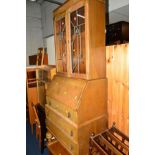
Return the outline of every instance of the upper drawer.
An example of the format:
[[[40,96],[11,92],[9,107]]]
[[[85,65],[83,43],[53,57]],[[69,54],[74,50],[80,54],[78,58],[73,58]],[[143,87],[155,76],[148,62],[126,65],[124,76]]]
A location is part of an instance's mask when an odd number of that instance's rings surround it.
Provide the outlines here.
[[[46,118],[48,119],[54,124],[58,125],[68,136],[76,141],[78,141],[77,133],[78,135],[77,125],[68,119],[66,118],[62,115],[46,104],[45,107],[46,114]]]
[[[47,89],[47,93],[46,91],[47,96],[67,105],[68,106],[74,109],[78,109],[81,95],[87,83],[87,81],[86,80],[78,79],[68,78],[60,76],[55,76],[53,80],[49,83],[48,82]]]
[[[70,120],[76,123],[78,122],[77,113],[77,112],[72,109],[64,104],[61,103],[47,96],[46,97],[46,101],[47,105],[57,111]]]

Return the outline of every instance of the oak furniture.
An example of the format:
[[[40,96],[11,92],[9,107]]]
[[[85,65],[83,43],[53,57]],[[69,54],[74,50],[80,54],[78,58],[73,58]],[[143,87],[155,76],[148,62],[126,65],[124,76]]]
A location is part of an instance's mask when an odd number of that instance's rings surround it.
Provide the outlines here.
[[[61,6],[54,11],[54,25],[55,37],[56,59],[56,66],[57,72],[52,81],[47,83],[46,92],[46,98],[47,104],[45,105],[46,123],[47,130],[56,138],[56,143],[48,145],[54,155],[58,154],[57,147],[63,147],[69,154],[78,155],[87,155],[89,152],[89,138],[92,133],[96,134],[108,128],[107,119],[107,89],[105,43],[105,0],[68,0]]]

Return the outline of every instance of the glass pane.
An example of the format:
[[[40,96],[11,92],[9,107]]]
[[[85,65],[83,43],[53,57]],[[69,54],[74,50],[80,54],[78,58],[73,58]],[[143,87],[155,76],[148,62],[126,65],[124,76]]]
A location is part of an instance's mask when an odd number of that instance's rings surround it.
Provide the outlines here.
[[[58,72],[67,72],[67,57],[66,42],[66,32],[65,17],[62,18],[56,22],[56,44],[57,60],[57,64]]]
[[[85,12],[84,7],[81,7],[70,14],[71,22],[70,20],[71,28],[71,52],[72,68],[72,72],[75,73],[86,73],[86,60],[85,43]]]

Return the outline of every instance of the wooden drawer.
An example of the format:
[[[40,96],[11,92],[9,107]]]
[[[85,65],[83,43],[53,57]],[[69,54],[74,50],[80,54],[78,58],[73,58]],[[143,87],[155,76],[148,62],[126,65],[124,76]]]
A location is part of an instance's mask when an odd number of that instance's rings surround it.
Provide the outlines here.
[[[70,153],[57,141],[52,144],[48,145],[48,149],[49,155],[70,155]]]
[[[73,123],[73,122],[66,118],[64,118],[64,116],[53,109],[48,105],[46,105],[45,108],[46,114],[46,118],[50,120],[53,124],[55,124],[68,135],[68,136],[76,141],[78,141],[77,132],[78,132],[77,127],[77,125]]]
[[[64,104],[62,104],[59,102],[47,96],[46,97],[46,103],[52,108],[60,113],[67,118],[75,123],[77,123],[78,122],[77,117],[77,112],[72,109]]]
[[[53,124],[47,117],[46,119],[46,125],[48,130],[56,137],[58,141],[60,141],[69,152],[74,155],[78,155],[78,145],[76,141],[75,141],[58,127],[58,125]]]

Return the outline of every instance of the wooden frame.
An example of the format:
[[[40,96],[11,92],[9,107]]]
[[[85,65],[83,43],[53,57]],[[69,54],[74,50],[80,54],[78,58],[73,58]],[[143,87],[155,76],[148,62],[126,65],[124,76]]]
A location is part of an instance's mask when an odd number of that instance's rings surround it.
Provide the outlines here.
[[[67,73],[57,71],[58,74],[66,76],[71,77],[86,79],[90,79],[105,78],[106,74],[105,61],[104,56],[105,58],[105,39],[104,35],[105,31],[104,32],[105,26],[105,15],[103,11],[105,8],[104,4],[104,0],[97,0],[93,1],[87,0],[76,0],[72,1],[67,1],[65,4],[54,11],[54,28],[56,33],[56,22],[62,15],[65,17],[66,25],[66,33],[67,57]],[[84,6],[85,8],[85,46],[86,58],[85,62],[86,66],[86,73],[80,73],[82,74],[72,72],[71,53],[71,40],[70,13],[79,8],[81,7]],[[98,23],[98,28],[94,27],[95,23]],[[58,52],[56,47],[56,58],[57,56],[57,52]],[[58,70],[58,62],[56,62],[57,68]],[[56,40],[56,35],[55,37],[55,42]],[[101,35],[99,34],[103,34],[103,36]],[[104,20],[99,20],[102,19]]]
[[[64,11],[63,13],[62,13],[58,16],[54,18],[54,28],[55,34],[57,31],[57,27],[56,29],[57,24],[56,24],[60,19],[65,18],[65,24],[66,22],[66,16]],[[62,72],[60,72],[58,66],[59,68],[58,59],[58,52],[56,55],[56,66],[57,72],[59,72],[63,75],[66,75],[67,73],[67,71],[65,72],[60,71]],[[57,38],[56,34],[54,38],[55,42],[55,47],[56,51],[58,51]],[[68,51],[66,46],[66,51],[67,49],[66,53],[67,51],[67,57],[68,55]],[[68,71],[68,63],[67,65],[67,69]],[[66,42],[67,44],[67,39]],[[68,58],[67,59],[68,61]]]
[[[115,127],[116,126],[113,126],[109,129],[108,129],[105,131],[96,135],[92,135],[90,138],[90,146],[89,151],[90,155],[99,154],[106,155],[110,154],[111,155],[115,154],[120,155],[129,155],[129,138]]]
[[[56,72],[55,67],[56,66],[49,66],[41,65],[43,66],[27,67],[26,70],[26,82],[28,103],[29,115],[30,123],[32,131],[33,134],[33,124],[35,124],[35,115],[32,104],[33,105],[39,104],[44,107],[46,102],[45,92],[46,84],[48,81],[52,80],[52,79]],[[47,71],[49,75],[48,76],[46,81],[44,78],[42,74],[40,77],[39,72],[43,72],[41,71]],[[35,78],[29,78],[28,75],[29,72],[34,72],[35,76]],[[42,86],[39,84],[43,84]]]

